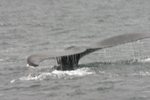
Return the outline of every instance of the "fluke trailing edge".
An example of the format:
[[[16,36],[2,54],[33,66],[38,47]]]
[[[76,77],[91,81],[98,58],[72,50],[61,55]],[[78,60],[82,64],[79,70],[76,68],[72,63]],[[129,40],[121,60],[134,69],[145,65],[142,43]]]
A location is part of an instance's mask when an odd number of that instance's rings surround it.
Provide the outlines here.
[[[39,63],[44,60],[48,59],[52,59],[53,58],[57,60],[57,63],[61,66],[61,70],[71,70],[75,69],[73,68],[78,66],[78,63],[80,59],[81,58],[86,55],[93,52],[98,50],[100,49],[107,48],[118,45],[126,43],[135,41],[146,38],[150,38],[150,33],[135,33],[137,34],[133,33],[135,34],[125,34],[112,37],[98,42],[92,45],[85,47],[78,47],[72,46],[67,48],[62,52],[46,52],[33,54],[27,58],[27,63],[31,66],[35,66],[33,67],[39,66]]]

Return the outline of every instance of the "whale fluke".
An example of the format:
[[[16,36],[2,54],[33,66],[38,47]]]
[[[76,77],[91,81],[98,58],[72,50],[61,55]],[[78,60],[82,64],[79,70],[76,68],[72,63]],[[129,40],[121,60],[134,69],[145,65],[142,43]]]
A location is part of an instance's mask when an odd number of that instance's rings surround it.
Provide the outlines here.
[[[46,52],[33,54],[27,58],[27,63],[31,66],[35,66],[33,67],[39,66],[40,62],[47,59],[56,59],[58,64],[60,64],[62,70],[73,70],[75,66],[76,68],[78,65],[78,63],[80,59],[81,58],[86,55],[95,51],[100,50],[98,49],[108,48],[114,46],[116,46],[122,44],[131,42],[146,38],[150,38],[150,33],[135,33],[137,34],[133,33],[135,34],[125,34],[112,37],[109,38],[98,42],[92,45],[85,47],[80,47],[72,46],[65,49],[64,51],[60,52]]]
[[[150,33],[135,33],[131,34],[125,34],[119,35],[112,37],[109,38],[98,42],[88,47],[93,48],[106,48],[119,45],[122,44],[131,42],[146,38],[150,38]]]

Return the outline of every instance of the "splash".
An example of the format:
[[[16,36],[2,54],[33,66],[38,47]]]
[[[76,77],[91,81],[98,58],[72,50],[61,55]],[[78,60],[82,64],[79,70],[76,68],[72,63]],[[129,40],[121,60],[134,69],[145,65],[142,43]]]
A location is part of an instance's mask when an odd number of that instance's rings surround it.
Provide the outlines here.
[[[30,74],[26,76],[20,78],[20,80],[28,80],[26,81],[35,80],[40,80],[55,79],[61,78],[64,79],[70,79],[78,77],[82,77],[88,75],[94,74],[95,73],[88,68],[80,68],[82,69],[78,69],[71,71],[61,71],[55,70],[51,72],[49,72],[43,73],[45,72],[38,74],[40,75],[34,75]]]

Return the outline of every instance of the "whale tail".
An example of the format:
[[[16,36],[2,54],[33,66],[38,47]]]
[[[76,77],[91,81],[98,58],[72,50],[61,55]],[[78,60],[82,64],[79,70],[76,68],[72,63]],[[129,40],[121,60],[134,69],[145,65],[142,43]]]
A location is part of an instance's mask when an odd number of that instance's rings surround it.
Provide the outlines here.
[[[27,62],[30,66],[34,66],[35,67],[39,66],[40,62],[46,59],[57,59],[57,63],[61,66],[61,70],[72,70],[79,65],[78,64],[78,63],[81,58],[86,55],[95,51],[100,50],[98,49],[108,48],[114,46],[116,46],[122,44],[131,42],[146,38],[150,38],[150,33],[135,33],[137,34],[133,33],[135,34],[125,34],[112,37],[109,38],[98,42],[94,44],[87,47],[80,47],[72,46],[68,48],[67,48],[62,52],[46,52],[33,54],[27,58]]]

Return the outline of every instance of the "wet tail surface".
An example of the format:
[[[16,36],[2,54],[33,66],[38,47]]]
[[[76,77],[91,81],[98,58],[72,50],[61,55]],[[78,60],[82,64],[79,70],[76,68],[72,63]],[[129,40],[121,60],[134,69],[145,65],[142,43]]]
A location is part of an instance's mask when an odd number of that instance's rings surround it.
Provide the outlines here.
[[[80,59],[81,58],[88,54],[98,50],[100,49],[107,48],[114,46],[120,45],[122,44],[131,42],[146,38],[149,38],[150,37],[150,33],[138,33],[134,34],[125,34],[112,37],[98,42],[88,47],[77,47],[73,46],[66,49],[62,52],[50,52],[40,53],[34,54],[28,57],[27,59],[27,63],[30,65],[35,67],[39,65],[41,61],[45,60],[46,59],[53,59],[51,58],[57,59],[58,64],[60,64],[62,70],[73,70],[75,66],[76,68],[78,65],[78,63]]]

